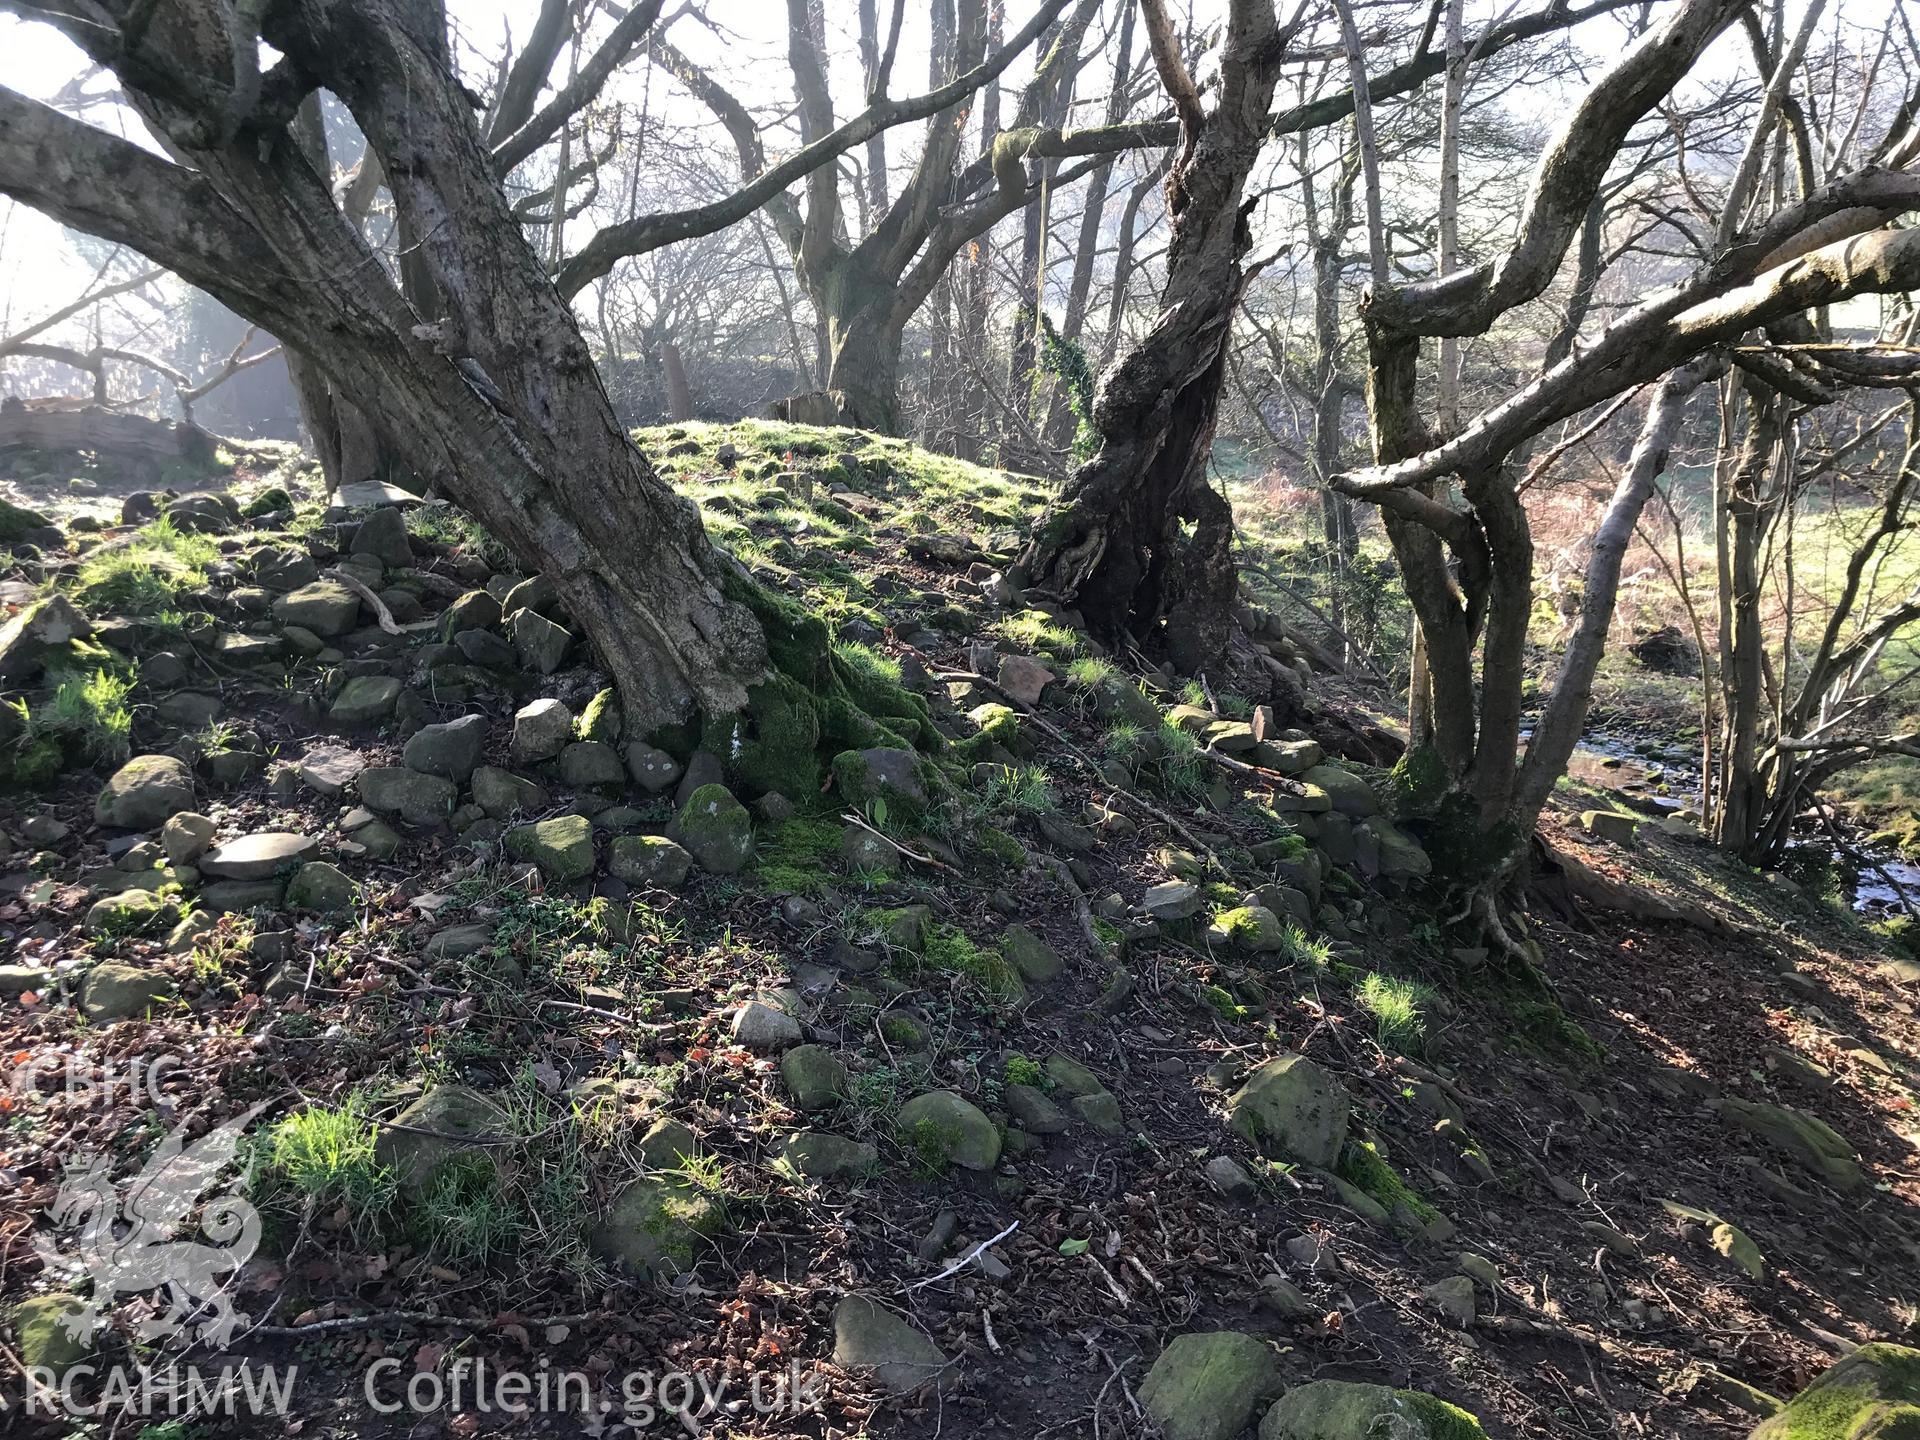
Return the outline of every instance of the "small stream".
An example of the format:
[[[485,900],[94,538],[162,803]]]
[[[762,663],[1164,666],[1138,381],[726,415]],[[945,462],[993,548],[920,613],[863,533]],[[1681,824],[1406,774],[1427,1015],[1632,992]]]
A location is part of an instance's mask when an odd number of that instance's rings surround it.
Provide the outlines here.
[[[1598,731],[1584,736],[1569,762],[1568,773],[1575,779],[1620,793],[1623,806],[1649,814],[1666,815],[1685,809],[1699,810],[1701,793],[1698,753],[1676,747],[1656,745],[1640,734]],[[1873,863],[1860,865],[1853,879],[1851,906],[1854,912],[1875,918],[1904,913],[1899,891],[1904,891],[1906,901],[1920,906],[1920,864],[1889,850],[1858,845],[1853,848]],[[1796,842],[1798,846],[1830,851],[1825,835]]]

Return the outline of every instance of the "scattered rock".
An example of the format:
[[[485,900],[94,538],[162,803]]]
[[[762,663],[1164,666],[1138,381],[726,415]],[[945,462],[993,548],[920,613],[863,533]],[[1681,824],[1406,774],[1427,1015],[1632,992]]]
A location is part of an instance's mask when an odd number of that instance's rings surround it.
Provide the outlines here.
[[[894,1394],[907,1394],[930,1383],[943,1386],[951,1381],[950,1360],[924,1333],[894,1312],[868,1297],[852,1295],[839,1302],[834,1311],[835,1344],[832,1358],[837,1367],[870,1375],[880,1387]]]
[[[735,1042],[756,1053],[763,1054],[778,1052],[799,1043],[804,1037],[803,1029],[799,1022],[783,1008],[765,999],[749,999],[736,1010],[731,1023],[730,1032]]]
[[[350,678],[335,698],[329,710],[329,719],[335,724],[346,726],[373,724],[391,715],[403,689],[402,681],[396,677],[379,675],[363,675]]]
[[[1350,1101],[1342,1086],[1315,1062],[1301,1055],[1284,1055],[1259,1066],[1229,1101],[1229,1120],[1234,1130],[1268,1154],[1329,1169],[1335,1164],[1347,1135]]]
[[[1852,1147],[1836,1131],[1817,1118],[1789,1107],[1769,1103],[1729,1099],[1718,1102],[1721,1116],[1724,1121],[1769,1143],[1841,1191],[1849,1193],[1863,1188],[1867,1179]]]
[[[169,755],[140,755],[129,760],[110,778],[96,800],[94,814],[96,824],[128,829],[153,829],[176,814],[191,809],[196,798],[190,770],[181,760]]]
[[[1466,1411],[1426,1393],[1369,1384],[1324,1380],[1293,1387],[1269,1409],[1259,1428],[1258,1440],[1369,1440],[1390,1435],[1395,1440],[1487,1440],[1479,1421]]]
[[[572,739],[576,719],[560,700],[545,697],[525,705],[514,716],[510,748],[514,759],[525,762],[543,761],[556,756]]]
[[[626,766],[635,783],[651,795],[662,794],[680,778],[683,766],[667,752],[641,742],[636,742],[626,747]]]
[[[445,723],[425,725],[409,738],[403,750],[403,763],[410,769],[464,783],[472,776],[484,752],[488,727],[484,715],[469,714]],[[390,510],[375,513],[398,514]]]
[[[699,1186],[684,1175],[670,1172],[638,1178],[622,1188],[606,1218],[588,1232],[589,1247],[602,1259],[621,1264],[640,1277],[672,1276],[690,1267],[700,1242],[721,1232],[725,1225],[725,1212],[720,1197]]]
[[[685,884],[694,859],[686,849],[672,840],[655,835],[625,835],[614,838],[609,849],[608,872],[631,886],[675,892]]]
[[[321,913],[331,913],[352,908],[359,888],[348,875],[330,862],[316,861],[302,866],[287,885],[286,902],[290,907]]]
[[[855,1178],[868,1174],[878,1164],[878,1151],[874,1145],[825,1132],[808,1130],[792,1133],[783,1144],[777,1162],[797,1175],[810,1179]]]
[[[183,812],[169,818],[160,831],[160,844],[170,863],[176,865],[190,864],[203,855],[211,844],[216,831],[215,823],[207,816],[193,812]]]
[[[538,674],[545,676],[556,672],[564,662],[572,637],[568,631],[530,608],[522,608],[513,614],[509,627],[512,640],[521,663]]]
[[[786,1051],[780,1062],[781,1074],[795,1108],[809,1113],[831,1109],[845,1097],[848,1081],[847,1066],[825,1046],[817,1044],[800,1044]]]
[[[752,816],[723,785],[709,783],[696,789],[680,810],[669,831],[670,838],[680,843],[705,872],[727,876],[741,871],[753,854]]]
[[[1144,894],[1141,904],[1148,915],[1158,921],[1175,922],[1190,918],[1198,913],[1204,902],[1203,893],[1197,885],[1184,881],[1169,881],[1150,887]]]
[[[374,1147],[376,1161],[393,1169],[404,1188],[417,1194],[451,1161],[477,1155],[492,1159],[493,1142],[511,1135],[511,1123],[507,1113],[481,1092],[459,1084],[436,1084],[381,1128]]]
[[[937,1090],[917,1096],[901,1107],[895,1118],[895,1133],[905,1145],[929,1165],[953,1164],[972,1171],[991,1171],[999,1162],[1002,1138],[991,1120],[976,1107],[953,1091]]]
[[[414,562],[404,518],[397,508],[383,507],[375,510],[357,526],[347,547],[353,554],[368,554],[376,557],[387,567],[397,569],[410,568]]]
[[[199,862],[199,868],[206,875],[225,879],[252,880],[268,878],[305,863],[319,853],[319,843],[312,837],[292,832],[258,832],[225,843],[206,853]]]
[[[1752,1432],[1751,1440],[1889,1440],[1908,1440],[1920,1425],[1920,1350],[1887,1343],[1871,1343],[1858,1348],[1825,1371],[1773,1417],[1764,1421]]]
[[[1172,1340],[1151,1367],[1139,1388],[1138,1399],[1167,1440],[1234,1440],[1247,1428],[1258,1408],[1281,1388],[1275,1356],[1268,1344],[1253,1336],[1233,1331],[1187,1333]]]
[[[375,767],[364,770],[358,777],[357,788],[361,800],[369,809],[384,814],[396,814],[409,824],[423,827],[439,824],[452,814],[458,800],[458,788],[452,781],[402,767]]]
[[[296,766],[300,779],[319,794],[329,798],[337,797],[345,792],[367,767],[367,760],[360,751],[343,746],[321,745],[308,750]]]
[[[336,580],[320,579],[284,594],[273,603],[272,613],[281,624],[296,626],[323,638],[331,639],[344,635],[358,627],[361,604],[360,596]]]
[[[570,883],[592,874],[596,864],[596,848],[591,823],[584,815],[564,815],[507,830],[503,844],[510,855],[535,864],[548,879],[560,884]]]
[[[543,786],[498,767],[482,766],[473,770],[471,780],[473,799],[491,819],[504,820],[525,813],[536,813],[549,807],[552,798]]]
[[[1001,658],[996,679],[999,687],[1020,704],[1030,707],[1037,705],[1046,687],[1057,678],[1054,672],[1037,660],[1024,655],[1008,655]]]
[[[627,772],[617,752],[610,745],[591,741],[578,741],[565,745],[558,758],[558,770],[563,783],[575,789],[603,789],[619,791],[627,784]]]
[[[1629,845],[1633,842],[1638,823],[1638,818],[1631,814],[1613,811],[1589,810],[1580,813],[1579,822],[1585,834],[1619,845]]]
[[[1001,952],[1027,982],[1045,983],[1056,978],[1063,968],[1063,960],[1026,925],[1015,924],[1007,927],[1000,939]]]
[[[175,991],[172,981],[159,972],[116,962],[104,962],[89,971],[81,988],[80,1009],[91,1022],[106,1023],[145,1016],[155,1007],[173,999]]]
[[[1466,1275],[1456,1275],[1444,1278],[1424,1288],[1421,1295],[1442,1314],[1463,1328],[1471,1326],[1477,1313],[1474,1281]]]
[[[31,603],[0,627],[0,680],[16,683],[31,679],[39,674],[49,656],[65,653],[71,641],[91,637],[94,626],[63,596],[55,594]]]

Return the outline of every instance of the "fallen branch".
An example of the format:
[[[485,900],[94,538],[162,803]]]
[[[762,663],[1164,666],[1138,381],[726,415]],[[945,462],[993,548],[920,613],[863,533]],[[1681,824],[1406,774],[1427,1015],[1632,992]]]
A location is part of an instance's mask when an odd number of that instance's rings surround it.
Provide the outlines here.
[[[397,622],[388,606],[366,585],[336,566],[321,572],[326,576],[344,585],[375,610],[379,626],[384,632],[397,636],[434,627],[438,622],[432,619],[402,625]]]
[[[975,1245],[959,1259],[940,1273],[905,1286],[899,1293],[907,1294],[956,1274],[993,1245],[1006,1238],[1018,1229],[1021,1222],[1016,1220],[996,1235]]]

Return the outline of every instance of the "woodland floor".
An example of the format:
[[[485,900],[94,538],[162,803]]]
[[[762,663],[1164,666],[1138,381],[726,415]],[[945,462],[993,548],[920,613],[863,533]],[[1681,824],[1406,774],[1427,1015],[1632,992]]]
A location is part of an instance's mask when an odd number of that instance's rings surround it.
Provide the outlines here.
[[[14,1094],[0,1123],[0,1303],[58,1286],[37,1253],[67,1158],[99,1149],[130,1175],[173,1120],[199,1131],[265,1101],[271,1118],[359,1095],[379,1120],[437,1080],[515,1097],[530,1138],[506,1166],[513,1222],[546,1226],[480,1246],[440,1218],[309,1208],[257,1173],[269,1238],[238,1280],[251,1327],[227,1355],[300,1368],[291,1417],[31,1422],[7,1432],[130,1436],[578,1434],[579,1416],[475,1410],[375,1413],[363,1380],[374,1359],[397,1359],[401,1377],[467,1359],[504,1372],[690,1370],[745,1385],[796,1363],[828,1366],[824,1412],[794,1419],[708,1413],[690,1428],[709,1435],[1145,1436],[1134,1393],[1162,1346],[1185,1331],[1234,1329],[1272,1341],[1285,1379],[1354,1378],[1435,1392],[1503,1436],[1745,1436],[1757,1419],[1722,1377],[1788,1397],[1856,1342],[1913,1338],[1920,1292],[1919,968],[1842,910],[1770,883],[1648,823],[1628,847],[1581,834],[1596,778],[1565,786],[1545,827],[1552,844],[1629,883],[1696,900],[1739,933],[1628,921],[1605,910],[1535,924],[1568,1026],[1535,994],[1453,960],[1428,896],[1342,876],[1315,918],[1344,933],[1288,956],[1235,956],[1188,929],[1128,942],[1133,991],[1117,1003],[1055,867],[961,849],[954,869],[912,865],[883,882],[761,840],[761,861],[735,878],[695,874],[677,894],[630,895],[604,879],[551,889],[450,833],[412,832],[388,860],[336,855],[344,799],[273,778],[317,746],[346,744],[371,765],[399,764],[395,729],[328,725],[322,664],[195,676],[270,761],[237,785],[200,787],[222,838],[268,829],[314,835],[361,887],[353,912],[223,919],[227,946],[168,956],[156,936],[90,937],[81,927],[112,840],[91,813],[107,767],[70,769],[44,790],[7,799],[0,963],[52,967],[59,984],[0,1017],[0,1048],[13,1057],[70,1049],[91,1063],[178,1054],[160,1114],[115,1095]],[[972,671],[977,640],[1065,663],[1060,637],[993,607],[967,577],[1027,524],[1040,485],[843,433],[747,426],[647,433],[646,444],[743,556],[885,656],[935,674]],[[1167,767],[1136,786],[1179,830],[1136,808],[1132,834],[1080,825],[1111,801],[1103,726],[1063,677],[1020,733],[1030,789],[980,803],[1033,856],[1073,863],[1086,894],[1136,901],[1197,838],[1230,857],[1282,831],[1247,792]],[[1345,1082],[1360,1130],[1455,1231],[1422,1239],[1367,1221],[1311,1172],[1258,1167],[1223,1125],[1224,1099],[1243,1070],[1287,1049],[1310,1055]],[[934,1173],[888,1126],[899,1099],[938,1084],[995,1105],[1009,1057],[1082,1062],[1120,1102],[1120,1134],[1076,1125],[1005,1156],[994,1174]],[[683,1275],[641,1284],[593,1260],[573,1234],[632,1172],[632,1144],[662,1114],[697,1133],[728,1223]],[[865,1179],[797,1182],[769,1164],[796,1125],[776,1060],[731,1043],[732,1011],[771,984],[806,991],[810,1032],[853,1067],[851,1098],[819,1124],[878,1145],[883,1162]],[[835,947],[871,938],[876,912],[911,903],[982,947],[1017,920],[1067,962],[1023,1010],[929,964],[851,1005]],[[834,1306],[849,1293],[884,1299],[959,1362],[946,1391],[900,1402],[831,1367]],[[1720,1119],[1720,1096],[1775,1101],[1817,1113],[1859,1151],[1872,1188],[1840,1197]],[[425,718],[488,717],[487,763],[506,767],[514,710],[543,693],[580,708],[600,684],[590,672],[509,676],[454,703],[425,699]],[[164,969],[180,997],[151,1018],[89,1025],[70,1001],[80,976],[103,957]],[[502,564],[461,521],[431,509],[410,516],[421,569],[467,578]],[[1358,997],[1375,972],[1428,985],[1417,1028],[1389,1037]],[[1422,1297],[1469,1251],[1500,1272],[1463,1327]],[[1724,1217],[1753,1237],[1769,1273],[1752,1280],[1663,1200]],[[292,926],[303,984],[269,999],[251,937]],[[367,673],[403,673],[410,645],[369,628],[350,637]],[[467,921],[494,927],[486,957],[431,958],[428,937]],[[1490,1165],[1487,1179],[1434,1126],[1433,1093],[1455,1104]],[[1251,1199],[1226,1199],[1203,1169],[1228,1153],[1261,1175]],[[1277,1272],[1305,1290],[1312,1312],[1285,1319],[1262,1303],[1262,1277]],[[145,706],[134,711],[134,754],[184,738]],[[1304,1233],[1328,1243],[1334,1269],[1311,1273],[1286,1248]],[[566,1097],[595,1077],[618,1085],[585,1119]],[[1754,1180],[1761,1161],[1807,1195],[1799,1207]],[[1632,1238],[1637,1255],[1613,1254],[1582,1226],[1594,1221]],[[1216,900],[1272,877],[1232,862]],[[117,1353],[146,1302],[133,1299],[102,1344]],[[19,835],[29,815],[69,827],[51,844]],[[929,1281],[993,1235],[990,1261]],[[303,510],[291,533],[324,548],[328,531]],[[916,1050],[883,1017],[906,1014],[926,1033]],[[220,536],[229,560],[270,537]],[[669,804],[624,796],[656,828]]]

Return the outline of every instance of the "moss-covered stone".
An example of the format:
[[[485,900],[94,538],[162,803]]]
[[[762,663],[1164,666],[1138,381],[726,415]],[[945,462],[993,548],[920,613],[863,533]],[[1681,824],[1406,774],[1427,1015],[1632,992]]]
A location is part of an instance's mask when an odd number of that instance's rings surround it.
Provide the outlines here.
[[[830,1109],[846,1095],[848,1080],[847,1066],[824,1045],[803,1044],[786,1051],[781,1060],[781,1074],[795,1108],[805,1112],[815,1112]]]
[[[1041,938],[1025,925],[1015,924],[1007,927],[1000,938],[1000,952],[1027,982],[1045,983],[1055,978],[1063,968],[1063,961]]]
[[[172,981],[161,972],[114,962],[98,964],[88,973],[81,991],[81,1010],[90,1021],[105,1023],[145,1016],[155,1008],[173,999],[175,991]]]
[[[703,870],[713,874],[729,875],[738,873],[749,861],[753,852],[752,816],[724,785],[710,784],[698,787],[678,813],[669,832],[672,839],[685,848]]]
[[[808,1179],[853,1179],[869,1174],[878,1163],[878,1151],[872,1144],[854,1140],[827,1132],[809,1130],[792,1133],[783,1144],[775,1166],[797,1177]]]
[[[1280,952],[1287,947],[1286,927],[1271,910],[1261,906],[1240,906],[1220,914],[1214,922],[1227,943],[1237,949],[1252,954],[1268,954]]]
[[[92,1353],[90,1343],[77,1337],[75,1332],[84,1330],[84,1325],[75,1323],[86,1311],[86,1307],[77,1297],[67,1294],[35,1296],[12,1307],[9,1315],[16,1337],[16,1353],[28,1371],[63,1376],[67,1370],[85,1360]]]
[[[599,1258],[623,1265],[638,1276],[673,1275],[691,1267],[699,1243],[720,1233],[726,1226],[726,1210],[720,1198],[682,1174],[666,1173],[643,1176],[627,1184],[616,1198],[607,1217],[588,1231],[588,1245]]]
[[[1789,1107],[1763,1102],[1728,1099],[1719,1104],[1723,1120],[1769,1143],[1838,1189],[1850,1193],[1866,1185],[1866,1177],[1852,1147],[1837,1132],[1816,1117]]]
[[[1231,1128],[1270,1155],[1329,1169],[1336,1163],[1347,1134],[1350,1100],[1339,1083],[1315,1062],[1301,1055],[1285,1055],[1260,1065],[1228,1103]]]
[[[180,759],[169,755],[140,755],[129,760],[108,780],[95,801],[95,824],[128,829],[149,829],[160,826],[173,815],[193,808],[195,796],[191,771]]]
[[[729,582],[729,596],[751,610],[762,626],[773,672],[769,679],[749,690],[744,712],[711,720],[701,738],[702,747],[728,757],[731,773],[749,795],[773,791],[796,797],[819,792],[823,756],[873,745],[936,749],[943,743],[923,699],[905,690],[868,651],[832,643],[824,621],[741,576]]]
[[[548,878],[560,883],[570,883],[592,874],[596,863],[595,842],[590,821],[585,816],[565,815],[508,830],[503,842],[509,854],[535,864]]]
[[[375,1160],[395,1171],[403,1187],[411,1191],[427,1185],[453,1162],[492,1157],[493,1143],[512,1133],[508,1115],[484,1094],[459,1084],[437,1084],[381,1128],[375,1142]]]
[[[1398,1440],[1486,1440],[1485,1432],[1472,1414],[1432,1395],[1384,1386],[1327,1380],[1294,1387],[1269,1409],[1259,1428],[1259,1440],[1368,1440],[1390,1434]]]
[[[685,885],[693,860],[688,851],[676,842],[663,836],[647,835],[623,835],[614,839],[609,847],[608,868],[610,874],[630,885],[673,892]]]
[[[180,907],[176,901],[145,888],[130,888],[99,899],[88,909],[83,926],[87,934],[107,938],[128,936],[171,925],[177,920]]]
[[[304,864],[287,884],[286,903],[295,908],[322,913],[331,913],[351,909],[358,893],[358,887],[351,877],[334,864],[323,860]]]
[[[1822,1373],[1781,1411],[1755,1428],[1750,1440],[1911,1440],[1920,1435],[1920,1350],[1887,1343],[1864,1345]]]
[[[595,694],[581,713],[576,723],[576,736],[581,741],[612,745],[620,739],[623,726],[623,714],[616,691],[611,688],[604,688]]]
[[[903,1105],[895,1118],[895,1136],[926,1165],[937,1170],[950,1163],[974,1171],[991,1171],[999,1162],[1002,1138],[991,1120],[975,1106],[952,1091],[939,1090],[917,1096]]]
[[[1189,1333],[1172,1339],[1149,1371],[1139,1389],[1139,1401],[1167,1440],[1235,1440],[1247,1427],[1259,1406],[1279,1389],[1279,1376],[1274,1352],[1264,1341],[1238,1331]]]

